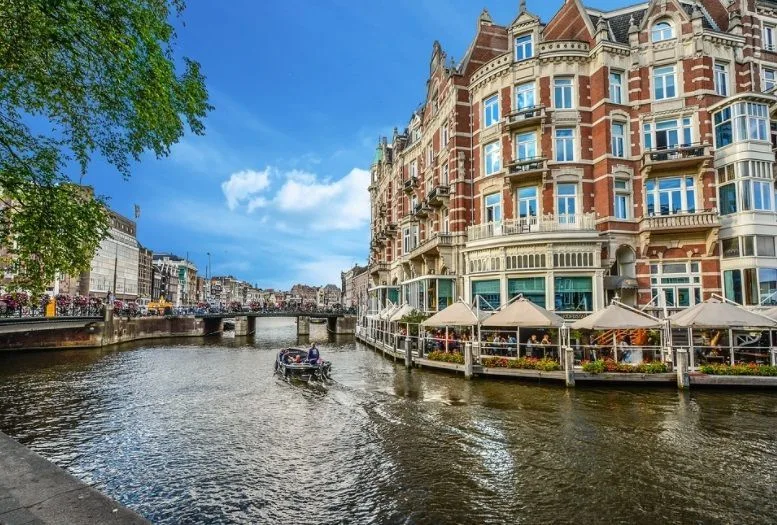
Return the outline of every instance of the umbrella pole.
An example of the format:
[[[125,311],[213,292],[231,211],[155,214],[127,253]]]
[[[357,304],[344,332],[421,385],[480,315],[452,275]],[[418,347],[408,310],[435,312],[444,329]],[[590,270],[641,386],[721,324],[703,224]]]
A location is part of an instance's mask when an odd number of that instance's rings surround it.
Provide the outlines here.
[[[516,357],[520,358],[520,327],[516,327]]]
[[[688,332],[689,346],[690,352],[689,350],[690,358],[690,368],[693,369],[695,368],[695,357],[693,337],[693,331],[692,327],[688,327]]]
[[[616,363],[618,362],[617,345],[617,333],[614,329],[613,332],[613,353],[614,359]]]
[[[733,329],[729,328],[729,335],[730,357],[730,363],[732,367],[734,364],[734,350],[733,333]]]
[[[445,333],[445,352],[448,353],[449,349],[449,329],[447,325],[446,324]]]

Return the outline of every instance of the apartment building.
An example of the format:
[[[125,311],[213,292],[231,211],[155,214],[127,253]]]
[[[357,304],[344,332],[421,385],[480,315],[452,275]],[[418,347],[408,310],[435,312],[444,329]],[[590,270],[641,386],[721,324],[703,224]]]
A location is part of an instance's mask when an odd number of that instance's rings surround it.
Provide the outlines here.
[[[511,25],[497,26],[484,12],[472,45],[462,64],[435,69],[439,45],[434,46],[428,96],[405,133],[379,143],[370,187],[373,211],[370,271],[374,308],[391,293],[423,310],[433,311],[446,304],[447,285],[440,286],[440,277],[449,277],[453,295],[480,302],[482,308],[494,308],[520,294],[571,319],[603,307],[616,293],[624,302],[666,310],[688,307],[716,293],[750,305],[777,303],[777,273],[773,135],[770,117],[777,100],[773,94],[777,78],[777,1],[708,1],[701,3],[655,0],[608,11],[589,8],[576,0],[567,0],[546,24],[526,9],[524,1]],[[460,143],[446,150],[434,147],[440,126],[429,114],[435,114],[435,74],[461,90],[452,117]],[[447,204],[437,204],[444,177],[436,170],[440,159],[448,159]],[[419,136],[417,154],[407,147],[408,137]],[[430,159],[433,173],[412,170],[414,160],[426,171]],[[473,60],[486,35],[490,45]]]

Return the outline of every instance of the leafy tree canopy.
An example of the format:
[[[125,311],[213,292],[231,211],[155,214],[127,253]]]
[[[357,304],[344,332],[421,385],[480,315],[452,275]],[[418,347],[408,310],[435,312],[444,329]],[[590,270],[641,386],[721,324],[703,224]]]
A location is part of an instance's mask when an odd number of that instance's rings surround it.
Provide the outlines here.
[[[102,156],[128,179],[132,160],[138,161],[143,152],[152,150],[157,157],[165,156],[188,128],[197,135],[204,132],[203,119],[211,108],[199,63],[183,57],[177,69],[174,56],[175,31],[170,19],[184,11],[184,0],[0,0],[0,206],[0,240],[5,257],[14,262],[15,285],[39,294],[58,272],[76,274],[88,269],[93,253],[109,227],[104,200],[72,183],[66,167],[75,163],[83,178],[94,153]]]

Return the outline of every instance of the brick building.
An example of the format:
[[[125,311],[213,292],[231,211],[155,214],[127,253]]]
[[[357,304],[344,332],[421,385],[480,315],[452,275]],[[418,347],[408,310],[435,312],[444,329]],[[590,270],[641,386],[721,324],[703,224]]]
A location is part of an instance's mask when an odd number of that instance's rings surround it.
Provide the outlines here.
[[[372,230],[370,270],[373,310],[398,297],[426,311],[436,311],[458,296],[496,307],[519,293],[572,319],[602,307],[617,293],[625,302],[669,310],[688,307],[717,292],[744,304],[773,304],[777,295],[775,196],[770,116],[777,77],[777,1],[712,0],[701,3],[655,0],[608,11],[587,8],[578,0],[566,0],[547,24],[528,11],[522,1],[516,18],[508,26],[495,25],[486,12],[479,17],[477,34],[461,64],[447,64],[441,46],[434,44],[426,101],[415,113],[406,132],[380,141],[371,174]]]

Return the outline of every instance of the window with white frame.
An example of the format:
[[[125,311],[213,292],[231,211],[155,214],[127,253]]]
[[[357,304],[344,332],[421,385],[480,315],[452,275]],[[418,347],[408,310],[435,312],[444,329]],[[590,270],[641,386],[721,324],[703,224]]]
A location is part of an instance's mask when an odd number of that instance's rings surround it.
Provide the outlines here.
[[[498,123],[499,121],[499,104],[498,95],[493,95],[484,100],[483,105],[483,109],[484,127],[487,128]]]
[[[774,192],[774,185],[772,173],[773,163],[765,161],[746,160],[733,163],[718,168],[718,200],[721,215],[727,215],[742,211],[765,211],[770,212],[776,209],[773,202]]]
[[[769,24],[764,24],[762,30],[762,48],[769,51],[773,51],[777,50],[777,43],[776,39],[777,35],[775,25]]]
[[[516,86],[515,91],[516,109],[520,110],[529,108],[533,108],[536,104],[535,87],[535,82],[528,82]]]
[[[688,176],[684,177],[669,177],[648,179],[645,184],[646,194],[646,208],[648,216],[663,215],[669,215],[695,212],[695,191],[693,177]]]
[[[501,150],[500,143],[498,140],[486,144],[484,148],[484,159],[485,175],[487,176],[492,175],[501,170]]]
[[[676,69],[674,64],[669,66],[655,67],[653,71],[654,96],[655,100],[663,100],[673,98],[677,95],[675,75]]]
[[[417,161],[416,162],[415,160],[411,162],[410,167],[410,178],[412,179],[416,178],[418,174],[418,170]]]
[[[498,193],[494,193],[485,196],[484,201],[484,222],[488,223],[501,222],[501,195]]]
[[[702,299],[701,272],[700,264],[697,260],[693,262],[671,262],[655,263],[650,265],[651,283],[651,294],[656,305],[672,308],[688,307],[700,303]]]
[[[777,72],[775,69],[767,68],[762,68],[762,91],[770,91],[777,86]]]
[[[518,214],[522,222],[531,223],[531,221],[537,217],[538,213],[538,188],[535,186],[521,187],[516,191]]]
[[[625,179],[613,179],[614,193],[614,216],[618,219],[630,219],[631,201],[631,189],[629,181]]]
[[[515,57],[516,61],[525,60],[529,58],[533,57],[533,40],[531,34],[517,36],[514,43],[515,45]]]
[[[718,149],[734,142],[751,140],[764,141],[770,141],[768,125],[768,109],[765,104],[746,102],[738,102],[715,113],[713,119],[715,134],[715,144]]]
[[[557,217],[559,224],[574,224],[576,220],[577,207],[576,203],[577,199],[577,184],[573,183],[559,183],[556,188],[557,194]]]
[[[441,175],[441,179],[440,181],[441,185],[446,186],[449,184],[449,167],[447,163],[447,161],[442,167]]]
[[[556,161],[561,162],[570,162],[574,161],[574,136],[575,132],[573,128],[556,128],[555,133]]]
[[[537,155],[537,145],[536,134],[532,132],[517,134],[515,138],[516,147],[515,152],[515,160],[521,161],[525,160],[534,159]]]
[[[416,206],[418,202],[417,197],[414,193],[411,197],[410,202],[410,209],[411,213],[415,211]]]
[[[625,141],[625,131],[626,125],[622,122],[612,122],[611,127],[611,147],[613,156],[622,158],[626,156]]]
[[[670,119],[653,122],[648,122],[643,124],[643,134],[645,150],[653,150],[672,149],[677,147],[690,145],[692,142],[692,126],[690,117],[686,117],[679,119]]]
[[[659,21],[653,25],[651,32],[651,38],[652,42],[658,42],[668,40],[674,38],[674,33],[673,29],[672,24],[667,21]]]
[[[426,163],[427,167],[432,166],[434,154],[433,147],[430,143],[427,147]]]
[[[441,147],[444,148],[446,147],[449,141],[449,129],[448,124],[444,124],[441,129]]]
[[[445,207],[440,211],[442,218],[442,233],[449,233],[449,220],[448,211]]]
[[[558,109],[569,109],[573,107],[573,89],[572,91],[573,81],[571,78],[554,78],[554,107]]]
[[[714,75],[715,91],[717,95],[724,96],[729,96],[729,81],[728,64],[719,62],[715,62],[714,67]]]
[[[623,80],[624,76],[623,72],[611,70],[609,74],[609,97],[611,102],[618,104],[624,103],[625,96],[624,98]]]

